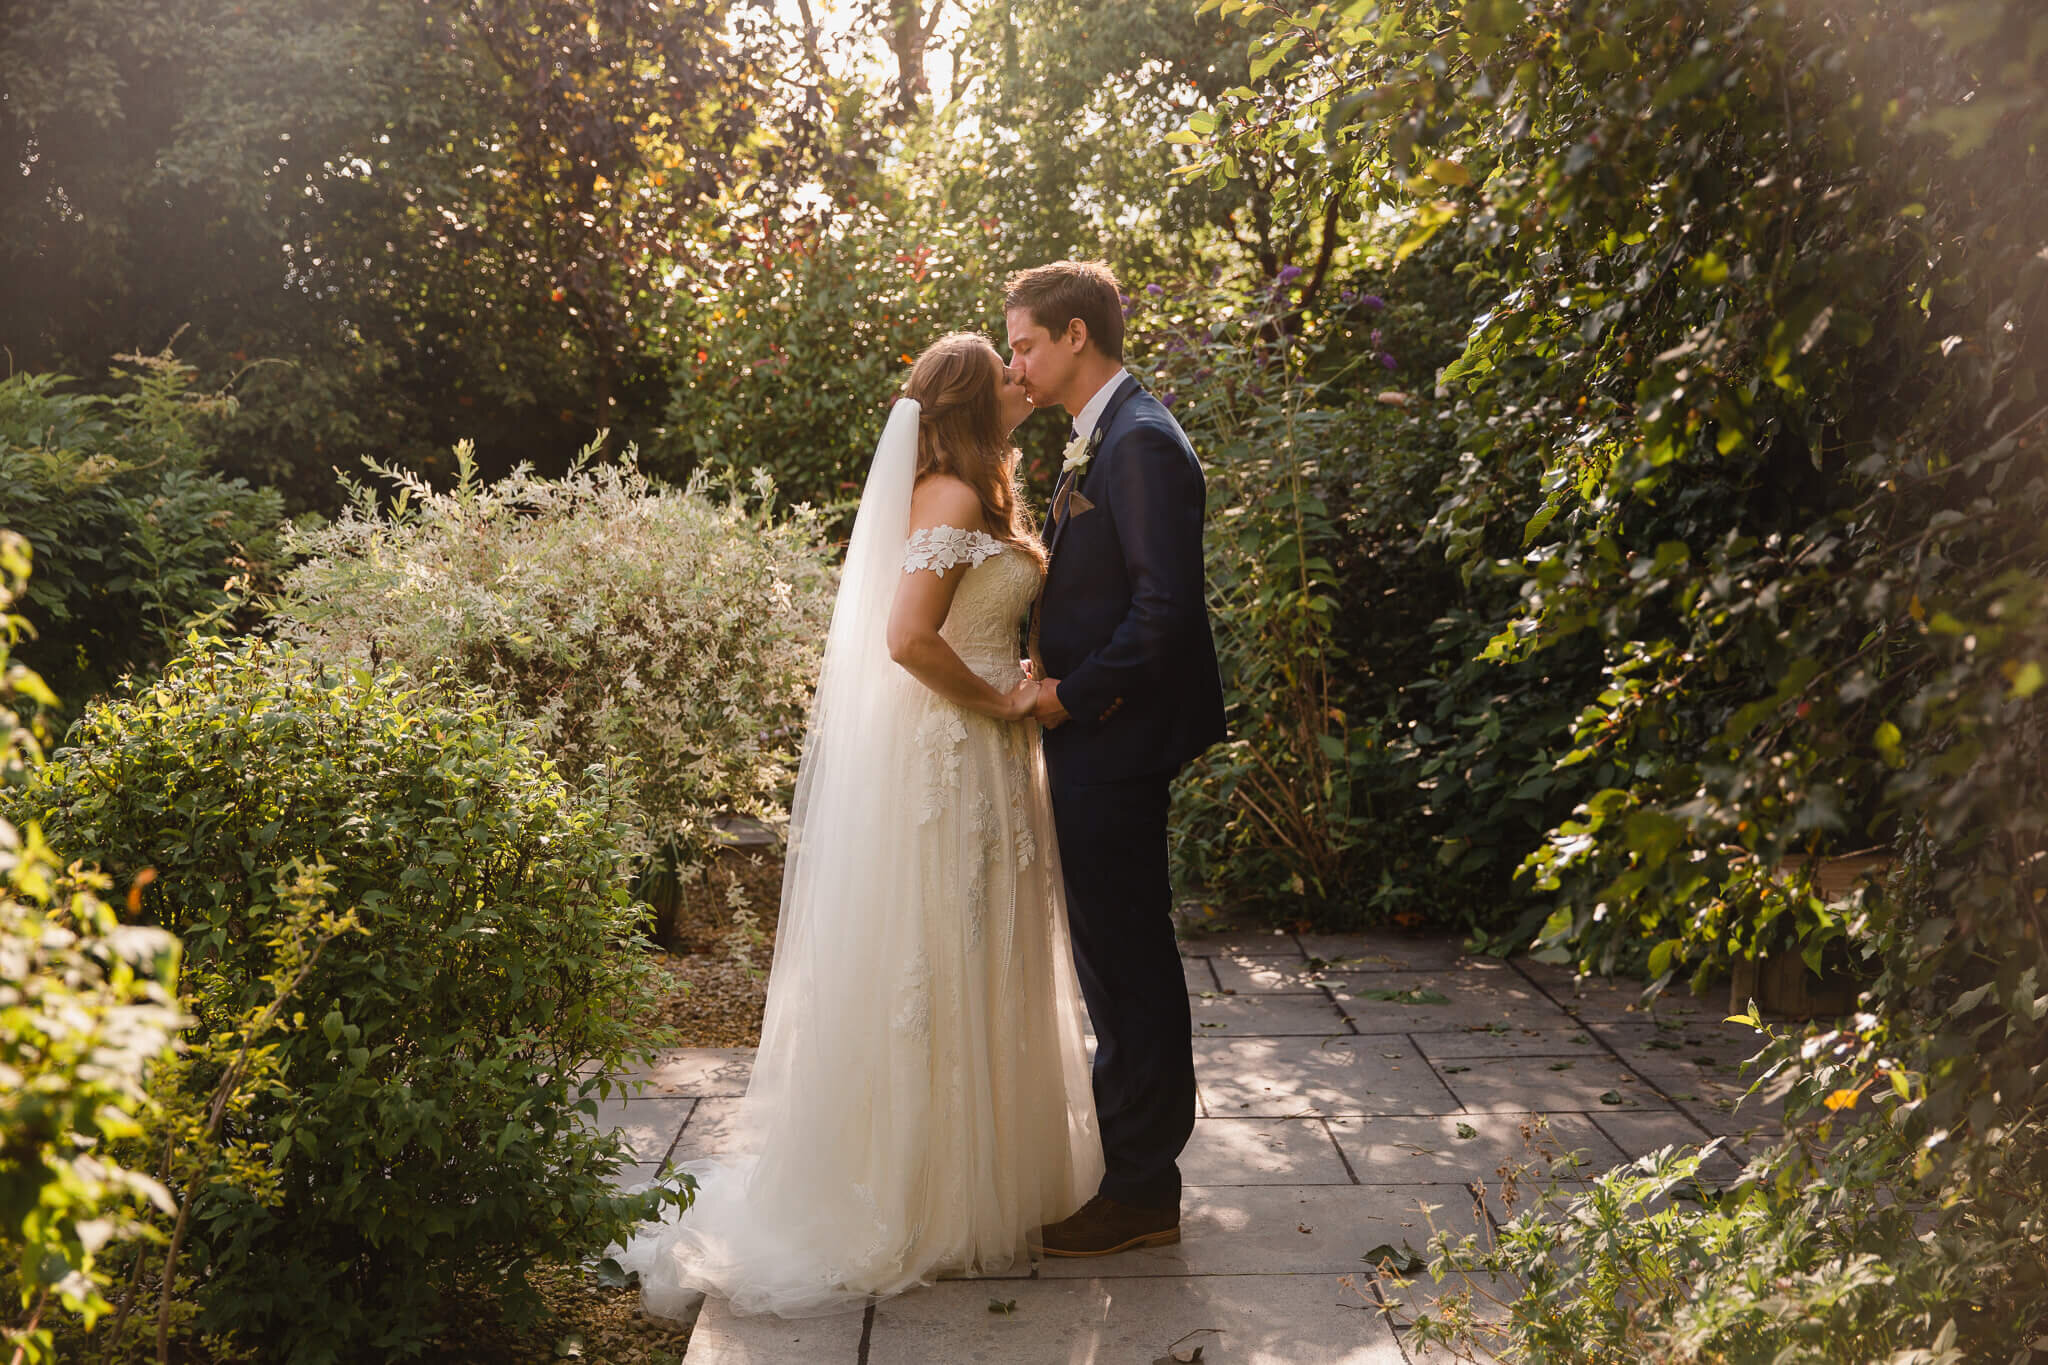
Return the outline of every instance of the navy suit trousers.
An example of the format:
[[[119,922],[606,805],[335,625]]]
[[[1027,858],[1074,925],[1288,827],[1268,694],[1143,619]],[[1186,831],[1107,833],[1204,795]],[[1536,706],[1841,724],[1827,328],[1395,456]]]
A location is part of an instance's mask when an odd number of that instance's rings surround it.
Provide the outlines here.
[[[1168,777],[1087,784],[1063,783],[1053,770],[1051,796],[1063,867],[1078,978],[1098,1041],[1092,1080],[1106,1167],[1099,1193],[1123,1203],[1152,1209],[1178,1208],[1181,1185],[1177,1159],[1192,1132],[1196,1105],[1189,1002],[1171,917],[1171,894],[1167,859]]]

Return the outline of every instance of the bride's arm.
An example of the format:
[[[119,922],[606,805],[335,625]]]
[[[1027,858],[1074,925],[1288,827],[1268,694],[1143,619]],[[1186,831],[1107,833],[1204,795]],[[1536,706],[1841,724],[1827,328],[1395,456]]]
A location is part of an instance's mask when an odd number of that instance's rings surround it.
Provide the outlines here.
[[[1029,713],[1036,686],[1028,683],[1006,696],[973,672],[939,634],[965,570],[964,563],[945,570],[919,569],[903,573],[894,598],[887,631],[887,644],[891,657],[933,692],[966,708],[1003,720],[1020,720]],[[945,475],[925,479],[912,494],[911,533],[938,526],[973,530],[983,526],[980,499],[965,483]]]

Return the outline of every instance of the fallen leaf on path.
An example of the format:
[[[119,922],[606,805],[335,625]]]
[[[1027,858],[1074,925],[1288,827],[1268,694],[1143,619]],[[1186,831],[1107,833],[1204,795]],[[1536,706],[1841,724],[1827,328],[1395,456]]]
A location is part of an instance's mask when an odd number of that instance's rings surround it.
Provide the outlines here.
[[[1397,1248],[1388,1242],[1374,1246],[1361,1258],[1377,1268],[1388,1269],[1397,1274],[1405,1275],[1414,1273],[1424,1268],[1426,1261],[1404,1242]]]
[[[1449,1004],[1448,997],[1436,990],[1420,987],[1407,989],[1379,988],[1359,992],[1360,998],[1393,1003],[1416,1004]]]

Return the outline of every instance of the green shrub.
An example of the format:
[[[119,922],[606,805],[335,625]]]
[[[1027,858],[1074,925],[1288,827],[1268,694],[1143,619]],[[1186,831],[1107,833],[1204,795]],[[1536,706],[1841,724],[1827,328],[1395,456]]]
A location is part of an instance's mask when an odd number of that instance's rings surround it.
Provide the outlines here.
[[[282,503],[278,494],[208,471],[209,452],[194,429],[230,403],[191,394],[191,370],[166,356],[127,356],[115,374],[133,386],[116,398],[64,391],[68,376],[23,372],[0,380],[0,525],[11,526],[38,547],[38,571],[21,608],[32,630],[22,654],[61,695],[80,701],[105,690],[124,672],[154,668],[175,651],[193,619],[223,612],[236,601],[233,589],[261,586],[270,571]]]
[[[586,773],[579,796],[536,748],[531,729],[455,679],[327,670],[272,644],[197,640],[160,678],[90,707],[16,803],[119,880],[154,867],[139,910],[186,943],[182,998],[193,1018],[192,1059],[173,1072],[181,1099],[217,1093],[244,1037],[268,1050],[268,1083],[223,1125],[223,1149],[267,1152],[274,1189],[221,1178],[190,1188],[188,1264],[203,1329],[264,1346],[265,1358],[306,1362],[407,1357],[483,1296],[515,1316],[535,1310],[527,1269],[595,1254],[665,1198],[617,1196],[606,1182],[624,1156],[615,1136],[594,1134],[581,1120],[646,1034],[630,1021],[650,1000],[649,970],[637,949],[644,910],[626,890],[617,803],[602,769]],[[278,940],[278,927],[316,911],[314,891],[344,918],[312,953]],[[290,1014],[262,1019],[289,988]]]
[[[673,840],[691,864],[711,846],[710,817],[729,808],[771,820],[785,809],[835,585],[813,516],[772,517],[773,484],[758,477],[751,502],[728,481],[721,499],[701,477],[683,490],[660,488],[640,472],[630,450],[621,466],[576,466],[561,480],[542,480],[524,468],[489,486],[478,485],[467,448],[458,448],[458,486],[439,494],[407,474],[380,469],[399,494],[381,509],[369,488],[353,486],[351,507],[329,526],[287,540],[307,560],[285,578],[277,631],[332,664],[406,667],[420,674],[441,666],[505,699],[535,723],[537,737],[566,775],[618,758],[630,787],[638,851]]]
[[[163,1185],[116,1159],[111,1144],[138,1135],[150,1104],[144,1085],[146,1068],[167,1050],[182,1021],[171,994],[178,961],[178,942],[163,930],[120,924],[100,894],[105,878],[64,874],[36,824],[20,828],[0,815],[0,1253],[8,1262],[0,1279],[17,1291],[24,1318],[0,1334],[16,1361],[53,1361],[53,1306],[90,1324],[109,1309],[103,1249],[139,1230],[138,1210],[171,1208]],[[9,612],[28,575],[27,545],[14,533],[0,531],[0,791],[31,774],[40,761],[40,744],[13,707],[18,696],[49,705],[53,699],[36,676],[8,657],[20,620]]]
[[[1178,786],[1173,847],[1180,876],[1240,902],[1328,915],[1341,906],[1366,855],[1377,736],[1369,717],[1352,724],[1341,699],[1346,656],[1328,628],[1340,591],[1330,559],[1339,534],[1324,495],[1323,466],[1341,442],[1347,413],[1300,373],[1301,350],[1270,341],[1281,303],[1269,292],[1250,298],[1201,289],[1132,303],[1133,357],[1144,356],[1153,389],[1181,421],[1206,468],[1209,505],[1207,544],[1211,606],[1231,736],[1190,769]]]
[[[1441,262],[1414,262],[1393,277],[1366,275],[1331,293],[1330,305],[1296,317],[1284,286],[1145,291],[1131,301],[1134,351],[1193,439],[1209,476],[1212,608],[1230,708],[1232,738],[1188,772],[1177,808],[1174,846],[1181,877],[1273,914],[1348,928],[1366,920],[1428,923],[1513,937],[1509,925],[1540,918],[1540,904],[1511,882],[1519,863],[1590,785],[1591,773],[1553,774],[1554,761],[1569,750],[1575,691],[1598,662],[1480,660],[1499,614],[1516,603],[1516,581],[1463,562],[1471,556],[1433,520],[1442,506],[1484,495],[1511,497],[1457,445],[1457,418],[1430,400],[1431,375],[1457,354],[1457,286]]]

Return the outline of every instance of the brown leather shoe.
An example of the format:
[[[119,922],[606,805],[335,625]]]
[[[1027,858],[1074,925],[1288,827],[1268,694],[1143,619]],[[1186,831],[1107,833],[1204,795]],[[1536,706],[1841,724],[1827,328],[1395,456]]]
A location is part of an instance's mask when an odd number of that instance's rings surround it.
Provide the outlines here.
[[[1097,1194],[1069,1218],[1040,1229],[1030,1249],[1045,1256],[1088,1257],[1104,1256],[1140,1247],[1171,1245],[1180,1241],[1178,1208],[1160,1210],[1137,1208]]]

